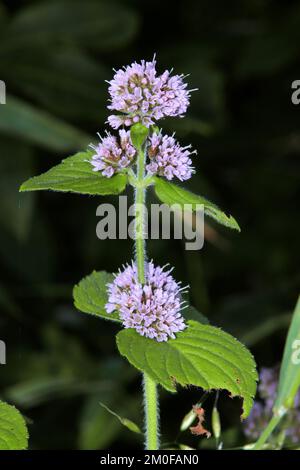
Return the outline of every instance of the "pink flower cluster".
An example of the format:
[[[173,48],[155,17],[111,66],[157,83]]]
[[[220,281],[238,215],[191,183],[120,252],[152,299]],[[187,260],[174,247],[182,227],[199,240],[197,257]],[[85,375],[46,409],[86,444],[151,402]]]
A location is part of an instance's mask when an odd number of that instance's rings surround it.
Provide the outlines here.
[[[108,109],[122,113],[121,115],[111,115],[108,119],[109,124],[115,129],[119,128],[121,125],[130,126],[136,122],[140,122],[148,127],[160,119],[167,116],[183,116],[188,108],[191,89],[187,91],[187,85],[184,81],[184,75],[171,75],[171,72],[167,70],[162,74],[158,75],[156,69],[156,61],[155,58],[150,62],[142,60],[140,64],[135,62],[129,66],[123,68],[116,71],[113,78],[109,83],[110,104]]]
[[[119,132],[119,139],[109,133],[103,138],[100,137],[100,143],[96,146],[91,144],[91,148],[96,152],[91,159],[91,163],[94,171],[101,171],[103,176],[105,176],[109,178],[117,172],[125,169],[132,163],[136,155],[136,150],[132,144],[129,131],[121,130]]]
[[[180,283],[177,283],[170,274],[171,270],[167,271],[160,267],[155,267],[153,262],[146,263],[145,284],[143,285],[138,281],[137,268],[135,264],[128,265],[116,275],[114,281],[108,285],[108,290],[109,298],[106,307],[107,314],[117,310],[125,328],[133,328],[141,335],[150,338],[155,339],[160,342],[166,341],[170,338],[175,338],[175,333],[184,330],[186,327],[184,320],[180,312],[184,303],[181,298],[181,294],[184,289],[180,288]]]
[[[174,137],[155,133],[149,137],[150,142],[147,149],[150,162],[146,167],[148,172],[151,174],[155,174],[166,177],[166,179],[171,180],[175,177],[182,181],[189,179],[193,175],[194,170],[190,156],[197,151],[190,152],[191,146],[181,147]]]
[[[111,115],[108,120],[111,126],[116,129],[122,125],[129,126],[139,122],[146,126],[154,124],[156,120],[166,116],[183,116],[189,104],[190,90],[186,89],[187,85],[183,80],[183,75],[171,75],[170,71],[165,71],[162,75],[158,75],[156,69],[156,62],[154,58],[151,62],[141,61],[141,63],[134,63],[115,72],[113,79],[109,83],[109,91],[111,98],[110,109],[124,113],[119,115]],[[182,181],[189,179],[194,172],[190,156],[196,152],[190,150],[191,146],[181,147],[173,136],[164,135],[160,132],[151,132],[145,147],[148,155],[146,166],[148,174],[163,176],[170,181],[175,177]],[[129,131],[119,130],[119,137],[114,137],[108,132],[98,145],[90,145],[96,151],[91,160],[94,171],[101,171],[103,176],[110,177],[132,165],[135,159],[136,151],[132,144]]]

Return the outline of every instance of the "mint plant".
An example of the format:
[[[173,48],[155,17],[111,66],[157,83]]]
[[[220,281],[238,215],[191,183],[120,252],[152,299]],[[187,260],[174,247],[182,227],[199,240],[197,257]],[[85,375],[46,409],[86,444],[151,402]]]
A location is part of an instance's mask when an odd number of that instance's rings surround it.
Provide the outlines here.
[[[144,234],[146,194],[152,187],[158,199],[169,206],[189,204],[189,209],[194,211],[200,203],[205,214],[221,224],[235,230],[240,230],[237,221],[203,197],[195,194],[170,181],[177,178],[181,182],[190,178],[195,171],[192,165],[192,155],[196,153],[189,147],[182,147],[173,136],[165,135],[156,125],[158,120],[168,116],[183,117],[187,110],[192,90],[188,90],[183,75],[172,75],[168,70],[159,76],[156,69],[156,61],[135,63],[117,71],[109,84],[110,103],[108,108],[116,113],[109,116],[108,124],[118,132],[114,135],[109,132],[87,150],[67,158],[44,174],[30,179],[21,186],[21,191],[47,190],[79,193],[100,196],[122,193],[128,184],[133,190],[135,195],[135,259],[114,275],[104,271],[94,272],[86,277],[74,287],[74,303],[78,310],[121,325],[116,340],[119,353],[143,374],[143,388],[144,392],[146,449],[159,449],[158,384],[170,392],[176,392],[178,385],[184,386],[193,385],[207,391],[226,389],[233,396],[240,396],[243,400],[242,418],[248,417],[256,390],[256,372],[254,360],[249,351],[233,337],[216,327],[209,325],[207,320],[188,303],[187,296],[188,288],[183,286],[173,277],[171,268],[158,266],[148,259]]]

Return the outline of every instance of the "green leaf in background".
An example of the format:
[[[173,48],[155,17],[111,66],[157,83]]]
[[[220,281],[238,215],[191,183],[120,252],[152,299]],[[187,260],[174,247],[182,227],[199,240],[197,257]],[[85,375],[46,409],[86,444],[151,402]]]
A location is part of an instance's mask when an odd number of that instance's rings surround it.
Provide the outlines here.
[[[87,146],[91,140],[89,136],[61,120],[54,117],[49,114],[34,107],[21,100],[8,95],[5,106],[0,106],[0,132],[12,136],[17,139],[20,138],[34,144],[42,146],[44,148],[62,152],[73,150]]]
[[[139,23],[137,14],[126,5],[109,0],[82,2],[78,0],[66,0],[62,2],[57,0],[56,1],[37,3],[22,9],[13,19],[9,26],[5,37],[11,48],[16,45],[29,44],[37,45],[62,42],[74,42],[93,49],[106,52],[121,46],[123,47],[133,39],[138,30]]]
[[[249,328],[247,330],[247,325],[243,324],[245,333],[238,337],[243,343],[249,347],[252,347],[259,342],[265,340],[273,334],[280,330],[287,329],[290,324],[292,315],[289,312],[284,314],[278,315],[271,318],[264,319],[262,318],[260,322],[258,321],[257,327]]]
[[[214,204],[209,201],[205,198],[197,195],[159,177],[153,177],[155,193],[162,202],[168,205],[178,204],[183,207],[186,204],[192,205],[194,210],[197,204],[204,206],[204,213],[219,223],[229,228],[240,231],[240,228],[237,222],[232,216],[228,216],[223,212]]]
[[[28,234],[33,213],[35,194],[29,194],[22,198],[18,192],[18,188],[21,182],[30,177],[33,170],[33,151],[30,146],[22,142],[17,142],[12,139],[2,137],[0,147],[0,197],[1,203],[0,220],[1,228],[3,228],[18,241],[23,241]],[[14,154],[20,156],[17,165],[14,158],[12,158],[12,147],[14,150]]]
[[[106,449],[115,439],[122,429],[122,427],[119,421],[111,417],[109,413],[99,404],[99,397],[110,403],[110,406],[117,406],[116,394],[120,404],[125,401],[119,396],[117,391],[111,390],[109,394],[94,394],[87,397],[80,414],[79,419],[78,448],[81,450],[91,450]]]
[[[101,406],[101,402],[105,402],[109,407],[110,412],[112,407],[118,414],[126,410],[126,414],[136,419],[139,414],[137,403],[137,397],[131,393],[130,396],[126,393],[120,384],[115,381],[115,386],[108,392],[95,393],[87,397],[80,415],[79,424],[78,447],[82,450],[108,449],[120,434],[123,436],[123,424],[119,419],[115,419],[108,411],[108,407]],[[135,439],[139,437],[137,433],[131,434],[127,433],[129,437]],[[126,424],[131,423],[138,429],[138,427],[130,420],[125,420]]]
[[[98,195],[119,194],[125,189],[127,181],[127,176],[121,173],[110,178],[104,177],[98,172],[93,171],[93,168],[89,161],[93,153],[89,151],[86,152],[80,152],[64,160],[59,164],[40,176],[34,177],[22,184],[20,191],[50,190],[68,192],[73,192],[83,194]]]
[[[115,312],[108,314],[105,309],[105,305],[108,300],[106,285],[114,280],[113,274],[108,273],[103,271],[99,272],[94,271],[93,273],[80,281],[78,285],[75,286],[73,292],[74,304],[77,309],[83,312],[98,316],[108,320],[120,322],[120,320],[117,312]]]
[[[109,413],[118,419],[121,424],[131,431],[138,434],[142,434],[142,432],[138,425],[131,420],[127,418],[124,418],[119,415],[113,411],[103,403],[100,402],[99,404]]]
[[[277,396],[274,406],[274,410],[275,414],[283,408],[292,408],[294,405],[295,396],[300,386],[300,298],[299,296],[292,319],[287,338],[282,363],[281,365],[279,382]]]
[[[121,355],[125,356],[132,365],[141,371],[146,372],[156,382],[160,384],[169,391],[176,392],[176,382],[183,386],[192,385],[200,387],[205,390],[222,389],[228,390],[232,396],[240,396],[243,400],[243,410],[242,417],[246,418],[250,412],[256,390],[256,384],[257,376],[254,359],[248,350],[232,336],[215,327],[204,325],[191,320],[187,329],[177,334],[177,338],[164,342],[159,343],[154,340],[142,337],[134,329],[124,329],[117,334],[117,345]]]
[[[4,402],[0,401],[0,450],[26,450],[28,443],[28,433],[24,419],[18,410],[14,407]]]
[[[24,409],[36,407],[55,399],[61,399],[65,396],[69,397],[78,393],[79,385],[82,385],[82,381],[78,386],[78,381],[72,377],[67,377],[63,378],[59,377],[48,376],[42,377],[27,380],[16,384],[6,389],[5,393],[9,400],[13,401],[16,405],[21,407]]]
[[[103,123],[107,116],[107,88],[103,83],[112,76],[109,68],[79,48],[67,47],[51,50],[47,54],[42,50],[38,50],[33,54],[30,49],[22,55],[18,54],[18,61],[11,53],[1,57],[3,73],[1,78],[12,87],[41,105],[50,112],[76,124],[89,123],[94,127],[96,122]]]

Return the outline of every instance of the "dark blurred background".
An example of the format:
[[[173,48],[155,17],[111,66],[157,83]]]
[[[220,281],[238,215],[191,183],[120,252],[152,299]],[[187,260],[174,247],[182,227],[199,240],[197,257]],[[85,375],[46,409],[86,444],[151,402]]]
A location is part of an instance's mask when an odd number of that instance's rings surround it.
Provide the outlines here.
[[[166,132],[176,131],[177,138],[199,150],[195,162],[197,173],[188,184],[189,188],[211,199],[237,218],[242,228],[241,234],[230,232],[208,220],[205,248],[199,252],[186,251],[180,241],[154,241],[149,243],[149,255],[162,264],[169,262],[175,266],[174,277],[190,284],[193,303],[210,321],[235,335],[251,349],[259,366],[271,366],[280,361],[292,309],[296,301],[299,282],[299,194],[300,108],[291,103],[291,83],[300,77],[300,2],[279,0],[201,1],[75,0],[7,1],[0,2],[0,79],[6,81],[7,103],[0,106],[0,267],[0,338],[7,343],[7,365],[0,366],[0,397],[18,406],[28,420],[31,449],[78,449],[135,448],[142,446],[142,439],[125,428],[100,405],[101,401],[118,413],[141,424],[143,409],[141,398],[140,375],[118,356],[113,335],[118,330],[114,325],[77,312],[72,305],[72,285],[94,269],[113,271],[133,257],[132,241],[99,241],[96,237],[96,207],[104,199],[55,193],[18,194],[18,186],[27,178],[45,171],[65,157],[85,148],[98,131],[103,132],[107,114],[107,80],[112,79],[112,69],[157,54],[159,70],[174,68],[175,73],[189,74],[189,88],[196,88],[186,118],[159,122]],[[166,445],[175,441],[196,447],[205,445],[197,437],[178,432],[181,420],[202,393],[193,388],[171,395],[161,391],[162,441]],[[219,402],[225,441],[232,446],[245,443],[239,420],[240,402],[223,393]],[[213,395],[207,402],[207,427]]]

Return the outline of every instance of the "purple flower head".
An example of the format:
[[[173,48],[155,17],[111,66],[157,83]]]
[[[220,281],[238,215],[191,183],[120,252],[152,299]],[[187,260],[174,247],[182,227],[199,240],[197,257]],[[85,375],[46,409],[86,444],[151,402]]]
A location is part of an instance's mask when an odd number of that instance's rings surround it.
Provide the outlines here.
[[[126,266],[123,271],[119,271],[112,283],[108,284],[108,290],[109,298],[106,307],[107,314],[117,310],[125,328],[133,328],[141,335],[153,339],[160,342],[166,341],[170,338],[175,338],[175,333],[184,330],[186,326],[180,312],[184,303],[181,298],[181,294],[183,290],[170,274],[171,270],[167,271],[160,267],[155,267],[153,262],[146,263],[145,282],[143,286],[138,280],[136,263]]]
[[[251,412],[249,416],[245,421],[243,429],[245,434],[249,439],[254,441],[258,439],[263,429],[265,428],[272,416],[272,410],[264,407],[262,403],[256,401],[252,407]]]
[[[300,410],[298,409],[294,409],[290,411],[289,423],[286,426],[285,431],[286,435],[286,439],[293,444],[299,444],[300,442]]]
[[[189,179],[194,172],[190,156],[197,151],[190,151],[190,146],[182,147],[178,143],[173,136],[162,135],[161,133],[158,134],[154,133],[149,138],[150,142],[148,148],[148,154],[150,162],[146,167],[148,172],[151,174],[157,174],[165,177],[169,180],[171,180],[175,177],[182,181]]]
[[[260,377],[258,389],[259,398],[263,401],[255,401],[253,407],[249,416],[246,420],[243,427],[245,435],[250,439],[254,441],[257,439],[272,417],[273,411],[272,409],[275,401],[278,384],[279,374],[279,367],[275,367],[273,368],[261,368],[260,373]],[[294,408],[289,410],[284,419],[281,425],[285,431],[286,441],[289,443],[296,443],[300,442],[300,412],[299,408],[300,404],[300,390],[295,397]]]
[[[109,83],[110,104],[107,108],[124,114],[123,116],[115,115],[109,116],[108,121],[111,126],[116,129],[122,125],[130,126],[138,121],[148,127],[160,119],[167,116],[183,116],[185,113],[189,104],[190,94],[191,90],[187,90],[187,84],[183,81],[184,75],[171,75],[171,71],[166,71],[161,75],[157,75],[155,57],[150,63],[143,60],[139,63],[135,62],[128,66],[116,71],[114,77]]]
[[[117,172],[127,168],[133,161],[136,155],[136,150],[132,144],[129,131],[121,130],[119,132],[119,139],[107,132],[106,136],[104,137],[99,136],[101,140],[98,145],[90,145],[92,149],[96,152],[91,159],[91,163],[93,167],[93,171],[98,171],[102,172],[102,175],[109,178]]]
[[[272,408],[276,397],[276,393],[278,384],[279,372],[279,368],[277,367],[271,368],[267,368],[263,367],[260,371],[260,378],[258,388],[259,393],[261,398],[265,400],[266,404],[269,408]]]

